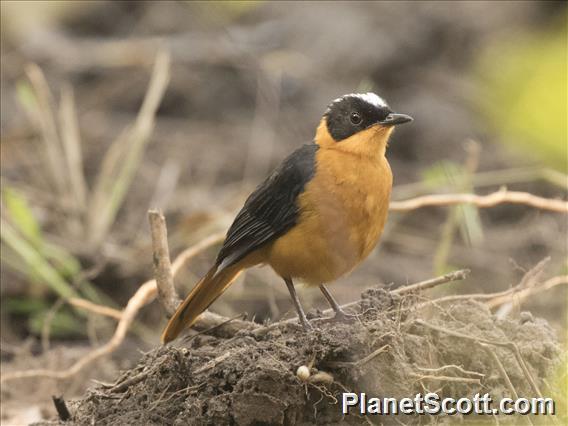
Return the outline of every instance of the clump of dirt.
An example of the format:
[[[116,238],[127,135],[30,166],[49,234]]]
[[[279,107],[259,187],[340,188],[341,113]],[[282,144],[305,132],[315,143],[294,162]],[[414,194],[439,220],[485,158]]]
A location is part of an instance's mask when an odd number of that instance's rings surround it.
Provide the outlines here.
[[[191,424],[240,425],[263,424],[330,424],[343,421],[349,424],[367,423],[364,418],[354,413],[345,416],[341,414],[341,393],[348,391],[380,397],[412,397],[417,393],[436,392],[442,397],[457,397],[488,393],[496,400],[512,394],[511,384],[518,396],[533,397],[544,380],[558,364],[561,351],[553,332],[546,322],[527,315],[514,319],[497,319],[486,306],[474,301],[462,301],[449,306],[432,305],[432,309],[417,309],[415,298],[398,296],[381,289],[365,291],[358,306],[352,309],[358,313],[357,321],[349,323],[329,321],[316,314],[314,331],[307,333],[294,323],[289,322],[240,331],[228,338],[201,334],[178,341],[175,346],[160,347],[146,354],[136,368],[124,372],[113,387],[96,386],[80,401],[71,401],[69,405],[74,424],[163,424],[184,425]],[[382,423],[419,423],[421,418],[406,416],[403,420],[391,417],[381,417]],[[303,364],[310,369],[311,375],[307,380],[298,378],[296,371]],[[454,416],[445,420],[455,422]]]

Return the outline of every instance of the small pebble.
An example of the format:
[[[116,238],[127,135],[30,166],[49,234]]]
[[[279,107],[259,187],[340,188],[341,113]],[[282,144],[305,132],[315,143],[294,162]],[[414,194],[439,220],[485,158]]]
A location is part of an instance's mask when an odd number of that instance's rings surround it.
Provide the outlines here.
[[[307,381],[310,376],[310,370],[307,366],[303,365],[297,368],[296,374],[299,379],[303,381]]]

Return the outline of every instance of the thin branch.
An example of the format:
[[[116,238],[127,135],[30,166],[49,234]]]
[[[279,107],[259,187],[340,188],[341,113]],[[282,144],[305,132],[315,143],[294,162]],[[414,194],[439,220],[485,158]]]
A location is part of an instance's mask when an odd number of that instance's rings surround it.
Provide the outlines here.
[[[527,381],[537,396],[542,397],[542,394],[527,366],[521,354],[518,346],[514,342],[498,341],[467,335],[463,333],[433,324],[428,323],[420,319],[416,319],[413,323],[419,324],[428,328],[456,337],[476,342],[481,345],[490,345],[507,348],[507,349],[511,350],[523,372]]]
[[[419,380],[437,380],[449,382],[459,382],[476,384],[481,385],[480,379],[476,378],[471,378],[452,376],[422,375],[414,372],[410,372],[409,375]]]
[[[494,361],[496,365],[510,392],[513,398],[518,399],[518,394],[507,373],[504,367],[496,353],[492,349],[489,345],[482,343],[478,343],[491,357]]]
[[[219,232],[214,234],[213,234],[190,247],[186,249],[178,255],[172,264],[172,271],[175,276],[181,267],[186,264],[187,261],[196,256],[196,255],[212,246],[221,242],[225,239],[226,232]]]
[[[144,371],[140,373],[127,379],[108,390],[112,393],[119,393],[136,384],[146,379],[149,374],[149,371]]]
[[[484,338],[467,335],[461,332],[453,330],[433,324],[427,322],[420,319],[417,319],[412,322],[420,325],[442,333],[456,337],[480,343],[484,343],[490,345],[510,348],[512,343],[485,339]]]
[[[401,295],[424,290],[429,289],[442,284],[452,282],[463,280],[470,274],[470,270],[466,269],[462,269],[435,278],[422,281],[395,289],[391,292],[394,294]],[[360,299],[340,306],[342,308],[348,308],[356,305],[360,303]],[[332,308],[322,311],[323,316],[333,312]]]
[[[437,299],[427,301],[413,308],[417,310],[435,304],[460,301],[465,300],[486,300],[486,304],[491,308],[499,306],[510,301],[512,297],[516,297],[519,302],[533,295],[560,285],[568,285],[568,275],[561,275],[549,279],[543,283],[538,285],[523,289],[519,289],[519,285],[500,292],[490,293],[483,293],[456,295],[445,296]]]
[[[478,376],[479,377],[485,377],[485,374],[474,371],[472,371],[466,370],[459,366],[454,364],[449,364],[451,365],[444,365],[440,367],[436,368],[432,368],[422,367],[415,365],[413,366],[418,370],[427,372],[434,373],[450,369],[455,369],[465,374]]]
[[[471,271],[468,269],[462,269],[431,279],[426,280],[418,283],[406,286],[400,287],[392,291],[392,293],[400,295],[406,294],[419,291],[423,291],[445,283],[454,281],[463,280],[468,276]]]
[[[357,365],[360,366],[367,364],[370,361],[376,357],[380,354],[387,351],[387,350],[392,347],[388,344],[386,344],[374,351],[372,353],[368,355],[356,362]]]
[[[510,289],[503,294],[497,295],[493,294],[491,299],[485,303],[491,308],[494,308],[510,301],[514,297],[517,302],[520,302],[533,295],[560,285],[568,285],[568,275],[561,275],[559,276],[553,277],[538,285],[520,290],[515,291],[515,288]]]
[[[122,317],[122,311],[109,307],[103,305],[99,305],[82,298],[74,297],[67,299],[67,301],[70,305],[101,315],[113,318],[119,321]]]
[[[428,195],[414,198],[402,201],[391,201],[389,209],[396,212],[405,212],[429,206],[446,206],[460,204],[473,204],[479,208],[486,208],[505,203],[514,204],[522,204],[531,206],[540,209],[564,213],[568,213],[568,202],[562,200],[545,198],[524,192],[510,191],[503,189],[487,195],[480,195],[464,193],[460,194],[448,194]]]
[[[165,219],[162,213],[157,210],[149,210],[148,215],[152,239],[154,272],[157,285],[158,294],[158,298],[167,316],[172,316],[175,312],[181,301],[174,288],[174,279],[170,259],[167,236],[167,229]]]
[[[59,297],[56,301],[46,314],[42,327],[41,336],[41,344],[43,353],[47,353],[50,348],[50,336],[52,324],[55,317],[58,311],[64,304],[65,299]]]
[[[240,354],[247,351],[250,348],[246,347],[241,347],[241,348],[228,351],[207,362],[206,364],[193,371],[191,375],[196,375],[204,372],[213,368],[224,361],[229,358]]]

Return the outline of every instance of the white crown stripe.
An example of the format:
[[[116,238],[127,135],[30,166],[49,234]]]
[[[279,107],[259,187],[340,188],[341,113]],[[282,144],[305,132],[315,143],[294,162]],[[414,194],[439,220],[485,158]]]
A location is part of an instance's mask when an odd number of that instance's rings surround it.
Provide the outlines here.
[[[357,93],[347,94],[335,99],[332,104],[340,101],[346,98],[351,97],[356,97],[361,99],[368,103],[377,107],[383,107],[387,106],[387,105],[383,98],[382,98],[376,94],[371,92],[365,93]]]
[[[383,107],[387,105],[385,101],[380,97],[374,93],[370,92],[363,94],[359,94],[353,95],[360,98],[369,103],[374,105],[378,107]]]

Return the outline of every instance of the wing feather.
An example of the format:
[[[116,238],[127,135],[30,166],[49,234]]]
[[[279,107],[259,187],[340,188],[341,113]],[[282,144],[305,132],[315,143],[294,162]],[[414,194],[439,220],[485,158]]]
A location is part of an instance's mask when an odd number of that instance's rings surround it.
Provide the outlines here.
[[[278,168],[249,196],[244,205],[236,217],[228,232],[222,248],[217,258],[218,271],[234,264],[253,251],[284,234],[296,224],[299,216],[298,196],[304,191],[306,185],[312,178],[315,172],[315,155],[319,146],[315,144],[306,144],[294,152],[282,162]]]

